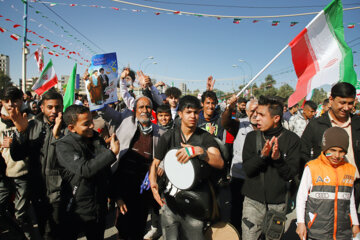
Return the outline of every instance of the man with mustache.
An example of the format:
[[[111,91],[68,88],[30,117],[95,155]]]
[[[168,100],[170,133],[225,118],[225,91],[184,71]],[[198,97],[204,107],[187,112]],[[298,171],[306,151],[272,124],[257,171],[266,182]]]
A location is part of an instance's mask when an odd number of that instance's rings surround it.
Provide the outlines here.
[[[103,117],[107,122],[111,119],[116,128],[116,136],[120,143],[120,152],[117,157],[117,160],[112,167],[114,173],[110,187],[111,196],[118,204],[116,223],[115,224],[119,232],[119,239],[143,239],[145,231],[147,217],[149,208],[153,201],[151,191],[145,190],[140,193],[140,188],[153,159],[154,153],[158,140],[163,132],[159,127],[151,122],[152,103],[150,99],[146,97],[140,97],[134,101],[133,112],[127,109],[123,112],[118,112],[107,106],[103,112]]]
[[[31,199],[36,215],[40,232],[44,239],[58,239],[61,233],[59,221],[60,221],[60,193],[62,180],[55,152],[55,146],[50,143],[64,135],[65,125],[62,120],[63,100],[61,94],[55,91],[51,90],[42,95],[41,113],[36,116],[35,119],[29,122],[18,112],[9,114],[21,135],[14,138],[10,148],[10,152],[12,157],[15,161],[28,158],[29,159]]]
[[[301,140],[301,160],[303,165],[313,159],[317,158],[321,153],[321,147],[322,137],[324,133],[328,128],[337,126],[343,128],[349,136],[349,145],[347,151],[346,157],[349,163],[353,164],[356,168],[354,187],[355,199],[356,206],[358,207],[360,200],[360,183],[359,179],[360,157],[360,120],[359,116],[353,115],[351,113],[355,102],[356,90],[354,86],[345,82],[341,82],[334,85],[331,90],[331,94],[329,98],[330,104],[330,109],[320,117],[309,122],[302,135]]]

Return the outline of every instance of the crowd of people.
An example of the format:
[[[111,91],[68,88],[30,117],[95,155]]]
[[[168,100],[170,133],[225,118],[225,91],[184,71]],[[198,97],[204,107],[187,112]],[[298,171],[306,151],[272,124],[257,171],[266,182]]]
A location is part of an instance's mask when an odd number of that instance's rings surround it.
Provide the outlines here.
[[[266,220],[271,212],[288,214],[282,232],[291,231],[290,225],[297,222],[296,233],[300,239],[350,239],[359,233],[358,209],[360,201],[359,169],[360,165],[360,117],[354,114],[356,94],[354,86],[345,82],[338,83],[332,87],[329,98],[324,100],[321,112],[313,101],[306,101],[301,105],[287,106],[281,98],[274,96],[251,97],[247,99],[234,96],[221,103],[213,90],[214,80],[210,76],[200,99],[190,95],[183,96],[177,87],[168,87],[163,95],[152,83],[150,78],[139,71],[137,76],[142,89],[142,96],[136,97],[132,89],[136,74],[126,67],[121,74],[119,81],[121,101],[112,103],[97,111],[90,111],[86,97],[76,94],[74,104],[63,110],[63,96],[52,88],[41,96],[33,97],[30,91],[24,93],[16,87],[8,87],[1,99],[0,144],[0,238],[9,239],[76,239],[83,234],[88,239],[104,239],[107,216],[111,210],[116,212],[115,225],[118,239],[157,239],[162,236],[166,239],[205,239],[205,234],[213,224],[220,222],[229,223],[241,240],[269,239]],[[180,176],[180,182],[186,182],[194,176],[193,186],[183,189],[178,186],[167,171],[171,151],[175,160],[183,165],[190,162],[198,163],[195,176],[187,175]],[[151,227],[147,228],[147,221],[151,215]],[[89,79],[89,74],[85,73],[85,79]]]

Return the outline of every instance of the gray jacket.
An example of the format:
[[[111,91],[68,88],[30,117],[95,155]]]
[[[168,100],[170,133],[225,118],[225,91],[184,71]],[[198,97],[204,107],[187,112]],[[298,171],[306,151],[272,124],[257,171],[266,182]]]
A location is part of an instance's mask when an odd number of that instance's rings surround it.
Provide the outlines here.
[[[237,134],[234,140],[233,147],[233,157],[231,165],[230,175],[233,177],[238,178],[245,179],[246,175],[243,169],[242,164],[243,166],[242,152],[247,134],[252,131],[254,130],[248,118],[248,117],[239,120],[239,129]]]
[[[113,125],[115,125],[116,132],[115,134],[119,141],[120,145],[120,151],[117,156],[117,160],[112,164],[111,169],[112,167],[112,173],[116,171],[120,160],[126,153],[129,149],[129,147],[138,127],[137,119],[135,117],[134,113],[128,109],[122,112],[118,112],[111,108],[107,106],[101,112],[103,118],[107,121],[111,121]],[[153,130],[153,156],[154,156],[158,141],[160,137],[165,131],[161,129],[158,125],[151,123]]]

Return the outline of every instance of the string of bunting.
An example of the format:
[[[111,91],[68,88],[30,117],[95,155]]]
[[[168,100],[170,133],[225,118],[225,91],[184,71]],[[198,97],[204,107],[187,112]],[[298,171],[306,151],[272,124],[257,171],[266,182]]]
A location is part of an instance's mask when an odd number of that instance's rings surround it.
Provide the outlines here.
[[[208,17],[215,18],[219,20],[223,18],[233,19],[233,24],[238,24],[244,19],[249,19],[253,23],[257,23],[264,20],[260,19],[266,19],[271,18],[275,19],[277,18],[292,17],[310,15],[314,15],[319,12],[313,12],[293,14],[278,15],[268,16],[237,16],[219,15],[199,13],[181,11],[162,8],[153,7],[148,5],[138,4],[120,0],[112,0],[112,1],[124,4],[143,8],[152,9],[152,13],[158,16],[162,14],[175,15],[180,15],[200,17]],[[90,5],[71,3],[62,3],[41,1],[41,3],[47,4],[51,7],[54,7],[58,5],[72,7],[87,7],[103,9],[111,9],[117,11],[129,11],[137,13],[146,13],[146,10],[132,9],[123,8],[115,7],[108,7],[100,5]],[[360,23],[349,23],[345,26],[350,29],[355,28],[355,26]],[[268,21],[271,22],[271,26],[278,26],[281,22],[278,20]],[[291,21],[289,24],[290,27],[293,27],[299,23],[298,21]],[[359,7],[346,8],[342,9],[345,11],[350,10],[360,9],[360,5]],[[31,0],[35,3],[38,3],[37,0]]]
[[[92,53],[92,55],[96,54],[97,52],[95,51],[88,45],[80,39],[75,36],[68,30],[63,26],[59,24],[55,21],[51,19],[51,18],[44,14],[40,11],[36,10],[34,10],[35,14],[37,14],[41,16],[43,18],[52,23],[57,27],[61,29],[66,35],[68,37],[73,38],[76,42],[80,43],[87,49]],[[34,7],[33,8],[30,4],[29,7],[33,9]]]
[[[81,56],[79,52],[72,51],[56,43],[55,43],[49,39],[45,38],[45,37],[38,34],[36,32],[29,29],[27,29],[27,32],[35,35],[49,43],[53,44],[53,48],[57,48],[57,47],[64,52],[65,50],[69,57],[72,54],[79,56],[83,61],[88,62],[90,61]],[[13,26],[14,29],[21,27],[24,28],[22,25],[18,24],[16,24],[15,22],[8,18],[4,18],[4,16],[2,15],[0,15],[0,19],[4,19],[4,21],[15,23],[14,25]],[[11,37],[15,40],[17,40],[16,37]],[[64,55],[66,54],[61,54]]]
[[[85,62],[81,62],[81,61],[75,58],[68,55],[67,56],[63,53],[58,52],[58,51],[43,44],[38,43],[31,41],[33,40],[28,39],[26,43],[26,46],[41,46],[41,45],[47,50],[49,55],[52,55],[57,57],[61,55],[78,63],[81,65],[87,65],[87,64],[90,61],[83,59],[81,60],[85,61]],[[0,33],[10,32],[10,38],[11,38],[16,41],[23,37],[23,36],[13,32],[13,31],[10,30],[2,27],[0,27]]]
[[[72,46],[73,44],[72,42],[67,40],[64,36],[64,34],[57,34],[52,30],[42,23],[32,18],[30,18],[29,21],[36,23],[38,24],[36,25],[38,28],[42,28],[44,29],[55,36],[56,37],[61,37],[65,43],[66,42],[69,45],[73,47],[77,49],[79,49],[79,51],[84,53],[84,55],[85,55],[89,58],[93,55],[84,49],[83,50],[84,45],[85,44],[81,45],[77,42],[73,42],[75,43],[74,46]],[[19,12],[19,10],[13,5],[11,5],[11,7],[14,11]]]
[[[53,24],[57,27],[62,29],[62,30],[66,35],[68,37],[72,38],[77,42],[82,44],[85,48],[91,52],[92,53],[87,55],[89,56],[91,56],[98,53],[95,51],[87,44],[80,39],[75,36],[68,30],[65,27],[53,20],[49,17],[41,12],[42,11],[35,10],[35,8],[31,5],[29,5],[29,7],[32,11],[34,9],[35,14],[41,15],[40,16],[44,19],[45,19]],[[30,1],[32,2],[35,3],[39,3],[35,0]],[[15,10],[15,7],[12,8]],[[1,1],[4,2],[4,0]],[[30,20],[31,22],[31,19]]]

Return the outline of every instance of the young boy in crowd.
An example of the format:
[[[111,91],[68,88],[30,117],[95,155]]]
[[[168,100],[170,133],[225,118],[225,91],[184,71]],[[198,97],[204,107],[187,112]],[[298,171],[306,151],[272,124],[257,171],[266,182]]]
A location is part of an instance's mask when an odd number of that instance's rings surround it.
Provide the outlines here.
[[[345,157],[349,144],[349,137],[346,131],[339,127],[331,127],[325,131],[322,140],[322,152],[318,158],[307,163],[302,177],[297,196],[297,202],[296,206],[297,216],[297,233],[301,240],[306,239],[314,240],[327,239],[350,239],[360,232],[354,197],[354,190],[353,186],[355,177],[356,168],[348,162]]]
[[[163,129],[166,130],[171,129],[173,126],[173,121],[170,107],[168,104],[164,104],[157,107],[157,114],[158,126]]]
[[[172,118],[175,122],[175,119],[178,115],[177,116],[178,106],[179,99],[182,93],[181,94],[181,90],[175,87],[169,87],[171,88],[166,89],[165,93],[166,97],[166,101],[169,103],[171,110]]]
[[[119,143],[113,134],[110,144],[110,149],[107,149],[104,141],[93,128],[94,126],[92,116],[88,108],[78,105],[72,105],[65,110],[63,117],[70,133],[56,142],[56,152],[59,164],[62,168],[63,186],[63,203],[65,215],[63,222],[66,231],[64,239],[77,239],[79,233],[84,232],[87,239],[104,239],[106,209],[107,205],[107,195],[106,188],[110,174],[110,165],[116,160],[116,156],[119,152]]]

